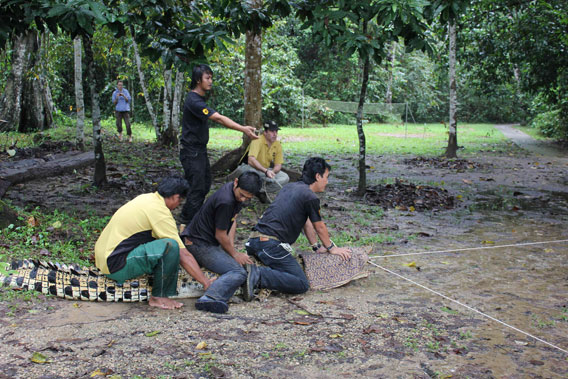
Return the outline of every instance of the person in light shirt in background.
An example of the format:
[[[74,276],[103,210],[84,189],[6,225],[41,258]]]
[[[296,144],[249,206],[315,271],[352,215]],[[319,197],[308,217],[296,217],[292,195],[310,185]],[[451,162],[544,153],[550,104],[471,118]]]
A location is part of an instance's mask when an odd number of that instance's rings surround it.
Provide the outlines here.
[[[131,97],[128,90],[123,87],[123,81],[119,80],[117,83],[117,87],[112,96],[112,101],[115,106],[115,111],[116,123],[117,131],[119,135],[119,140],[122,141],[122,120],[124,120],[125,125],[129,142],[132,142],[132,134],[130,120],[130,105]]]

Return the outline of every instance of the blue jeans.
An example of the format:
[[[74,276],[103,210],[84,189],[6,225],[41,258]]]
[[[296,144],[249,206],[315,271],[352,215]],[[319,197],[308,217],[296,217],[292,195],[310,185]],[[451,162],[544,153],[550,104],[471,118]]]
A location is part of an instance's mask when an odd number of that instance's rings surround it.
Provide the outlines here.
[[[247,277],[247,272],[243,267],[220,246],[204,245],[193,244],[187,247],[200,266],[216,273],[220,275],[210,286],[204,294],[216,300],[228,302],[235,292],[245,281]]]
[[[257,266],[259,275],[255,275],[254,280],[257,288],[265,288],[291,294],[300,294],[309,290],[309,282],[302,268],[293,255],[281,246],[279,241],[275,240],[262,241],[258,238],[250,238],[245,246],[249,255],[253,255],[262,262],[266,266]]]

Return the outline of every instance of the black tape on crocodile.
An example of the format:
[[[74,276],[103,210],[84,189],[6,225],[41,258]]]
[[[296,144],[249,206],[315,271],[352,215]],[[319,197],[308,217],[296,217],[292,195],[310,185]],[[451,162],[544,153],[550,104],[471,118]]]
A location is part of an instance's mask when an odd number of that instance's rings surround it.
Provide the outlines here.
[[[13,261],[7,268],[11,273],[5,276],[0,273],[0,283],[13,289],[33,290],[67,299],[94,301],[123,302],[136,302],[147,301],[152,289],[152,276],[146,276],[126,281],[122,285],[108,278],[95,268],[82,268],[76,265],[71,265],[33,260]],[[191,277],[185,270],[180,269],[177,286],[178,293],[177,298],[188,298],[201,296],[204,291],[202,285]],[[216,277],[217,275],[208,271],[204,271],[207,276]]]
[[[152,289],[152,276],[146,276],[126,281],[122,285],[108,278],[95,268],[82,268],[77,265],[71,265],[33,260],[13,261],[7,268],[11,272],[7,275],[0,274],[0,284],[16,289],[33,290],[67,299],[94,301],[121,302],[136,302],[147,301]],[[353,280],[366,277],[368,273],[363,269],[369,257],[365,248],[354,248],[351,259],[345,262],[338,255],[309,253],[303,253],[298,260],[302,264],[312,290],[325,290],[340,286]],[[174,298],[193,298],[200,297],[204,291],[202,285],[194,279],[184,270],[180,268],[178,276],[177,291],[178,295]],[[205,275],[211,278],[219,276],[214,273],[204,270]],[[235,295],[241,294],[239,288]]]

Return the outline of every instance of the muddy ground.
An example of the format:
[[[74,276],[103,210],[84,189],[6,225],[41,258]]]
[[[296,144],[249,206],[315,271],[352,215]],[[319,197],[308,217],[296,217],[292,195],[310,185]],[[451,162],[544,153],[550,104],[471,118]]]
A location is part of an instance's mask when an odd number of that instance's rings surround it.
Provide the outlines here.
[[[16,307],[7,302],[0,304],[0,378],[72,378],[93,377],[192,378],[207,377],[264,378],[408,377],[473,378],[568,377],[568,154],[540,144],[535,150],[525,139],[520,146],[492,148],[478,155],[467,155],[467,165],[458,168],[411,156],[368,156],[370,186],[396,180],[443,188],[455,197],[455,208],[420,211],[402,207],[387,209],[377,222],[369,212],[379,208],[351,195],[358,179],[354,173],[355,157],[327,157],[333,168],[327,192],[322,196],[323,214],[335,233],[351,233],[356,241],[367,237],[372,254],[369,277],[328,292],[309,292],[301,296],[272,295],[265,302],[234,303],[227,314],[217,315],[195,311],[193,299],[185,299],[182,310],[162,311],[140,304],[77,302],[41,297]],[[110,187],[97,193],[88,188],[92,173],[90,169],[48,180],[25,183],[11,188],[5,197],[15,203],[86,212],[89,208],[108,215],[136,193],[152,190],[153,183],[167,172],[176,172],[175,158],[158,158],[170,154],[142,144],[122,145],[108,140]],[[255,200],[239,226],[239,245],[262,208]],[[132,165],[115,166],[110,159],[116,154],[131,154]],[[34,363],[31,359],[37,351],[44,356],[48,363]],[[495,319],[491,319],[450,300],[455,300]],[[297,169],[303,156],[291,163]],[[387,239],[372,240],[373,234]]]

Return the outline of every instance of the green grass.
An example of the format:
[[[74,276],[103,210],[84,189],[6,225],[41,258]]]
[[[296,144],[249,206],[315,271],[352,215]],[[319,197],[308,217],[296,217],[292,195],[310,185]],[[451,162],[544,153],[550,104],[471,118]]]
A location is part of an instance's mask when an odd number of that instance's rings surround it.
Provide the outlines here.
[[[392,154],[438,156],[443,152],[447,144],[448,128],[442,124],[365,124],[367,155]],[[359,149],[356,125],[331,125],[325,128],[315,126],[304,128],[284,126],[280,129],[279,136],[283,143],[286,154],[293,159],[295,155],[311,155],[318,154],[324,156],[342,154],[357,154]],[[466,155],[483,150],[506,149],[508,140],[490,124],[458,124],[458,144],[465,147],[457,154]],[[241,133],[213,124],[210,130],[209,150],[227,151],[238,147],[243,139]],[[61,116],[57,127],[41,133],[57,140],[63,139],[74,140],[75,136],[74,119]],[[9,133],[0,133],[0,149],[4,149],[16,140],[18,147],[25,147],[34,145],[34,134]],[[155,142],[155,131],[149,122],[133,122],[132,127],[135,141]],[[101,120],[101,126],[106,136],[117,136],[114,117]],[[85,132],[87,146],[92,143],[92,124],[87,120]],[[531,128],[523,128],[523,131],[535,136],[538,131]],[[36,141],[42,140],[36,137]]]
[[[37,208],[30,210],[17,209],[20,221],[19,225],[13,224],[6,228],[0,230],[0,257],[13,259],[32,258],[49,261],[50,260],[67,263],[75,263],[86,266],[91,266],[88,260],[94,249],[94,244],[110,217],[98,217],[92,212],[88,212],[88,216],[80,218],[57,209],[50,212],[46,212]]]
[[[447,128],[440,124],[409,124],[405,125],[385,124],[366,124],[364,128],[366,139],[367,154],[371,155],[392,154],[404,154],[438,156],[442,153],[447,144]],[[333,125],[325,128],[321,127],[301,128],[288,128],[284,126],[278,133],[287,154],[312,155],[316,153],[323,155],[351,154],[358,154],[359,144],[355,125]],[[460,146],[465,146],[465,150],[459,152],[470,154],[476,151],[498,148],[507,148],[507,139],[490,124],[460,124],[458,128],[458,141]],[[241,135],[225,128],[211,128],[209,148],[227,150],[237,147],[241,141]]]

